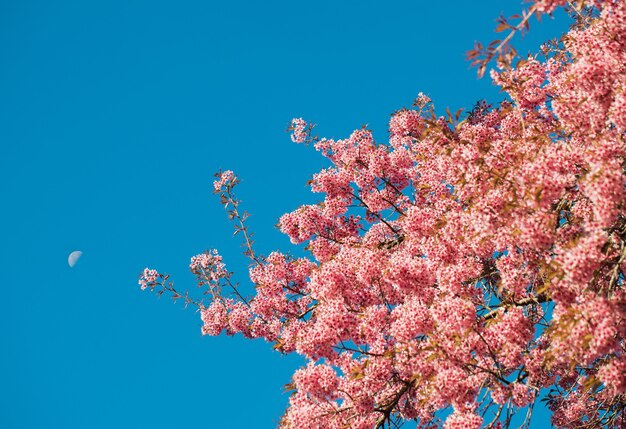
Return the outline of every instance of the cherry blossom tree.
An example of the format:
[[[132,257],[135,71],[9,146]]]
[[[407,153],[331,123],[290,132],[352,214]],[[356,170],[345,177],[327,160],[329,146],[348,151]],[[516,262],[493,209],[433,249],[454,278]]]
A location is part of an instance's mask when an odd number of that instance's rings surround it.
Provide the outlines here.
[[[311,144],[333,165],[315,174],[310,182],[311,190],[324,196],[319,204],[305,205],[280,217],[279,227],[295,244],[304,243],[310,257],[294,257],[277,251],[265,257],[255,252],[235,190],[239,182],[231,170],[218,174],[214,187],[245,245],[255,294],[249,298],[239,291],[217,250],[193,257],[190,267],[206,294],[200,301],[178,292],[165,274],[146,268],[140,279],[141,287],[182,299],[200,310],[204,335],[241,334],[248,338],[265,338],[278,352],[302,354],[308,363],[293,374],[289,404],[279,426],[297,429],[386,428],[414,420],[419,428],[471,429],[512,427],[515,415],[527,427],[536,401],[544,400],[552,414],[552,425],[559,428],[626,428],[626,181],[626,3],[622,0],[591,1],[537,0],[513,24],[501,17],[498,28],[507,37],[484,48],[478,44],[469,56],[482,74],[489,63],[497,65],[489,77],[509,96],[497,106],[479,102],[464,119],[460,114],[436,117],[431,99],[420,93],[411,109],[397,110],[389,122],[389,143],[376,142],[369,129],[358,129],[342,141],[315,137],[312,124],[294,118],[291,128],[293,142]],[[530,16],[550,13],[565,5],[576,18],[574,26],[559,40],[545,44],[543,54],[519,60],[509,42],[516,32],[526,31]]]

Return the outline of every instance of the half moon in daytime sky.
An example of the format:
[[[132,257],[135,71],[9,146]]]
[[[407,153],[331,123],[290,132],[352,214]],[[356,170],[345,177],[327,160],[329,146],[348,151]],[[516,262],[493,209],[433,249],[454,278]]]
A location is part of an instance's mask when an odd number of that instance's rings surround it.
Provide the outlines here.
[[[83,253],[82,251],[77,250],[72,252],[71,252],[68,258],[68,263],[71,268],[73,268]]]

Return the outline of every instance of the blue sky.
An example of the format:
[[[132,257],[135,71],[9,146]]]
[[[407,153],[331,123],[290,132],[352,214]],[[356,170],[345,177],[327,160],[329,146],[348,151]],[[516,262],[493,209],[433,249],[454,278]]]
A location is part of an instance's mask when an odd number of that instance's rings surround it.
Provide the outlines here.
[[[195,288],[187,268],[190,257],[209,248],[218,248],[239,280],[245,283],[247,263],[210,185],[216,169],[234,169],[243,181],[239,190],[261,253],[292,248],[274,226],[279,216],[317,198],[309,193],[304,183],[326,163],[312,148],[293,144],[285,130],[292,117],[304,117],[317,123],[319,135],[340,138],[367,123],[379,141],[384,141],[390,112],[409,105],[420,90],[433,98],[439,110],[469,108],[481,98],[497,102],[502,97],[487,79],[478,80],[463,57],[475,40],[492,41],[496,16],[520,11],[518,1],[382,2],[378,1],[252,2],[176,1],[0,1],[0,161],[2,297],[0,301],[0,428],[220,428],[274,428],[288,400],[282,389],[301,360],[277,354],[266,343],[227,337],[201,337],[199,314],[139,290],[136,277],[146,265],[171,273],[179,289]],[[522,52],[533,50],[545,39],[558,35],[566,25],[546,18],[518,45]],[[78,248],[85,253],[73,270],[67,266],[67,255]]]

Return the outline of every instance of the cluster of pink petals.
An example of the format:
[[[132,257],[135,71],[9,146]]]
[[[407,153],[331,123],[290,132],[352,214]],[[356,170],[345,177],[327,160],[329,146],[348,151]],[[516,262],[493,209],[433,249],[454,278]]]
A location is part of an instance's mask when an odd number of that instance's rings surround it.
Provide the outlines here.
[[[306,133],[308,123],[301,118],[293,118],[291,126],[293,131],[291,137],[292,141],[296,143],[301,143],[305,142],[308,136],[307,131]]]
[[[138,282],[142,290],[153,287],[156,283],[159,277],[159,274],[155,269],[145,268],[140,277]]]
[[[225,186],[229,183],[232,182],[235,177],[233,171],[229,170],[226,170],[219,175],[218,179],[213,182],[214,189],[216,192],[219,191]]]
[[[626,355],[622,354],[620,357],[614,358],[600,368],[598,372],[598,375],[601,381],[607,388],[609,395],[616,396],[626,392]]]
[[[483,420],[480,416],[470,412],[459,412],[455,411],[454,413],[450,415],[448,419],[447,418],[444,425],[444,429],[478,429],[481,427]]]
[[[421,93],[413,109],[398,110],[389,121],[389,143],[378,143],[368,129],[358,129],[345,139],[312,139],[314,146],[332,165],[313,176],[310,190],[325,195],[321,203],[301,207],[280,217],[279,228],[295,243],[305,243],[311,258],[297,258],[276,252],[256,262],[249,271],[256,295],[249,299],[225,299],[218,295],[201,312],[204,335],[237,334],[271,341],[279,352],[300,354],[309,362],[294,374],[289,406],[280,424],[284,428],[371,428],[414,419],[420,428],[471,429],[505,427],[504,415],[522,411],[546,394],[555,427],[624,427],[626,416],[626,300],[624,273],[626,260],[626,1],[595,1],[596,13],[563,37],[563,51],[544,61],[530,57],[511,69],[491,72],[492,79],[509,97],[497,107],[479,105],[460,123],[432,116],[431,100]],[[194,256],[190,268],[205,283],[224,281],[228,275],[217,252]],[[293,142],[310,141],[310,126],[302,119],[292,120]],[[567,3],[560,0],[537,0],[537,10],[546,14]],[[139,282],[144,289],[156,281],[157,272],[147,269]],[[235,178],[228,170],[213,184],[218,191]]]
[[[215,249],[192,257],[189,267],[191,271],[196,275],[214,282],[218,282],[219,279],[227,277],[228,273],[225,265],[222,261],[222,258]]]

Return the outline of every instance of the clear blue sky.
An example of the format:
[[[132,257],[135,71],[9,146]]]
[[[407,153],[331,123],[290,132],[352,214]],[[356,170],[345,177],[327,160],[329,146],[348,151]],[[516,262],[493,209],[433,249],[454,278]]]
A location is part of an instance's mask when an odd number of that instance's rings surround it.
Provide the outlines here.
[[[221,168],[235,170],[243,180],[239,194],[253,217],[249,220],[263,254],[275,249],[289,250],[290,242],[273,227],[280,215],[314,199],[304,183],[325,163],[312,148],[293,144],[284,130],[294,115],[317,122],[319,135],[340,138],[367,123],[379,141],[385,140],[388,114],[410,103],[420,90],[429,95],[440,109],[470,107],[482,97],[495,102],[502,98],[486,78],[478,81],[463,57],[475,40],[492,41],[495,17],[520,11],[519,1],[380,2],[376,1],[253,2],[177,1],[40,1],[0,1],[0,163],[2,295],[0,299],[0,428],[274,428],[288,400],[282,389],[301,360],[273,352],[267,343],[228,337],[201,337],[198,314],[139,290],[136,277],[146,265],[172,274],[179,289],[195,288],[187,267],[190,256],[216,246],[242,282],[246,282],[246,262],[220,205],[211,192],[212,173]],[[564,23],[547,20],[536,26],[519,46],[523,52],[565,29]],[[68,268],[67,255],[78,248],[85,253],[75,268]]]

